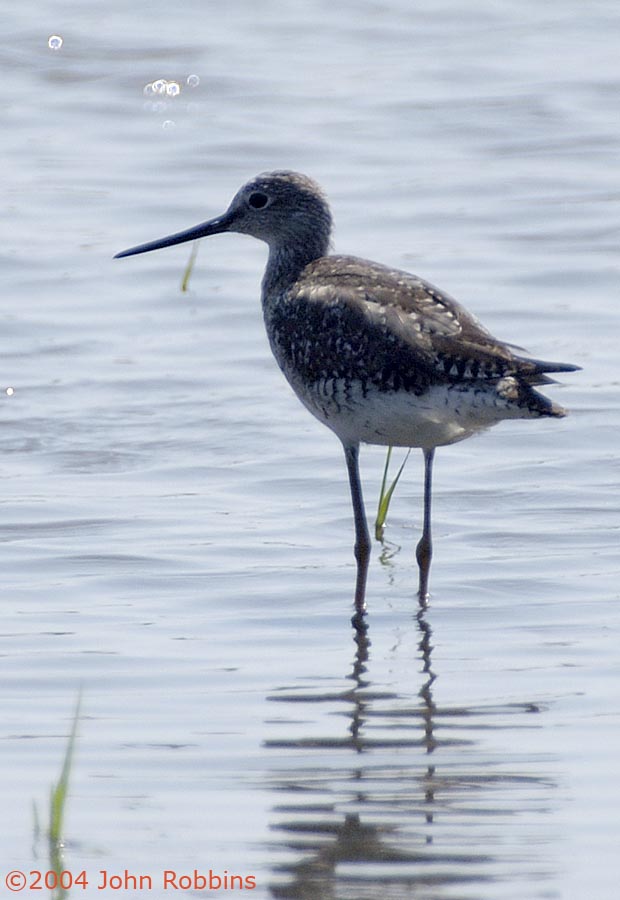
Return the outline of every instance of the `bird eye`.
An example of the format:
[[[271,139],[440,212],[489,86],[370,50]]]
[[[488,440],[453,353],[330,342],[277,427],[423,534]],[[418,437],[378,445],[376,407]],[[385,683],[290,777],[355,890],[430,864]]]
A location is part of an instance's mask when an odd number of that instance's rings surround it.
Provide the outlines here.
[[[261,209],[265,207],[269,201],[269,196],[262,192],[257,191],[250,194],[248,198],[248,205],[254,209]]]

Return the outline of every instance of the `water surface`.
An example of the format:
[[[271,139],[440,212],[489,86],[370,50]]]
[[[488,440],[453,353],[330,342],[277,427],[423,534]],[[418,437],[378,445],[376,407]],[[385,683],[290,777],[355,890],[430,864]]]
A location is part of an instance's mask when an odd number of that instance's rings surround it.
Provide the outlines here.
[[[160,895],[163,870],[255,876],[253,896],[297,898],[615,898],[617,891],[619,464],[617,258],[620,134],[616,4],[459,3],[307,4],[118,3],[105,6],[45,3],[8,10],[0,60],[9,89],[4,94],[5,197],[0,536],[3,567],[1,790],[6,811],[1,872],[47,867],[46,842],[33,840],[32,800],[44,817],[50,785],[58,776],[79,688],[83,705],[66,820],[65,867],[92,874],[91,885],[70,896],[95,896],[99,870],[151,874]],[[223,210],[241,181],[277,166],[307,171],[324,186],[334,206],[335,247],[415,271],[458,297],[500,336],[545,357],[575,362],[584,369],[550,390],[573,414],[563,421],[504,424],[485,436],[437,453],[432,604],[423,618],[416,616],[414,548],[421,521],[421,459],[412,454],[393,502],[384,548],[375,547],[369,581],[369,645],[356,643],[349,624],[354,576],[349,502],[340,448],[294,399],[270,357],[257,300],[265,248],[243,237],[223,236],[202,244],[188,294],[178,290],[189,247],[112,263],[116,251],[191,225]],[[362,457],[369,512],[374,512],[384,453],[371,447]],[[145,86],[161,79],[180,85],[178,95],[144,93]],[[59,51],[47,46],[54,33],[64,38]]]

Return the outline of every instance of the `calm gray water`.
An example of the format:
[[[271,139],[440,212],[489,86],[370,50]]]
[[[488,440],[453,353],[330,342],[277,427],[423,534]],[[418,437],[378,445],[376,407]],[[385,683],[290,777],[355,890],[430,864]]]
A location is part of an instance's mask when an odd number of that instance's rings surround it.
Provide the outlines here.
[[[79,689],[83,704],[66,814],[65,869],[90,880],[69,896],[180,896],[162,881],[164,871],[254,877],[256,888],[210,890],[207,894],[319,900],[616,898],[618,866],[620,417],[618,353],[618,224],[620,209],[618,3],[448,1],[283,4],[274,2],[39,2],[5,8],[1,60],[4,198],[0,469],[2,588],[0,727],[2,819],[0,895],[7,871],[48,869],[47,844],[33,834],[32,801],[45,819],[50,786],[58,777]],[[281,167],[304,170],[326,187],[336,218],[335,247],[416,271],[458,297],[498,335],[544,356],[584,366],[552,391],[573,413],[563,421],[504,424],[481,438],[438,452],[434,514],[436,544],[430,609],[416,619],[414,547],[420,528],[422,460],[412,454],[395,496],[383,548],[376,546],[369,579],[370,647],[356,645],[349,624],[354,576],[349,502],[339,444],[300,407],[270,358],[257,299],[265,249],[247,238],[223,236],[202,244],[188,294],[179,289],[189,247],[113,263],[115,251],[189,226],[221,211],[240,184],[258,171]],[[362,458],[369,513],[374,513],[384,454],[369,448]],[[152,885],[98,888],[102,872],[151,876]],[[143,90],[161,78],[181,86],[165,96]]]

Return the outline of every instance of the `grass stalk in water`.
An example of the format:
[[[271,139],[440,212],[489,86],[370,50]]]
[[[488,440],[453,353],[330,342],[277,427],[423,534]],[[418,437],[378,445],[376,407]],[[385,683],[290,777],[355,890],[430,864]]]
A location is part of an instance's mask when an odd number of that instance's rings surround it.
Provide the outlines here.
[[[81,694],[77,698],[71,731],[66,748],[60,775],[58,782],[52,786],[50,800],[50,813],[49,834],[50,850],[62,848],[64,819],[69,782],[81,705]]]
[[[386,490],[388,474],[392,451],[392,447],[388,446],[380,493],[377,514],[375,522],[375,538],[379,541],[383,540],[386,518],[393,493],[399,480],[410,452],[408,451],[396,475],[389,488]]]
[[[181,292],[187,292],[189,286],[189,282],[197,255],[199,243],[198,241],[194,241],[188,262],[185,269],[181,283]]]
[[[61,873],[64,868],[63,852],[64,846],[64,824],[70,778],[81,705],[81,692],[77,699],[70,733],[67,743],[58,781],[51,786],[50,796],[49,819],[47,832],[49,865],[50,871],[56,873],[58,880],[55,886],[51,890],[52,900],[63,900],[68,896],[68,891],[61,883]],[[41,823],[36,805],[34,805],[34,827],[35,845],[42,832]]]

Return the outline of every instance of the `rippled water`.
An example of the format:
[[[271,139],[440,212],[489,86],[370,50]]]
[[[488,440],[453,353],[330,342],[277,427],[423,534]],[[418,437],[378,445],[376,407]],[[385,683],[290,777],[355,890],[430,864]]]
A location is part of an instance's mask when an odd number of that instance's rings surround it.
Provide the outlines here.
[[[617,300],[620,120],[617,4],[457,3],[248,3],[48,4],[7,9],[2,48],[5,200],[3,346],[0,382],[3,609],[0,650],[3,853],[0,886],[9,870],[46,870],[46,841],[33,833],[32,802],[44,821],[50,786],[59,776],[76,697],[82,689],[82,713],[67,805],[65,867],[91,879],[70,896],[101,896],[99,872],[149,875],[159,897],[164,870],[255,878],[256,887],[210,893],[292,898],[616,898],[618,878],[618,498],[620,494]],[[349,499],[339,445],[297,403],[270,359],[257,297],[265,250],[246,238],[227,236],[202,243],[188,294],[179,290],[188,247],[112,263],[117,250],[194,224],[222,210],[242,180],[277,166],[307,171],[325,187],[334,206],[336,248],[411,269],[457,296],[503,339],[584,367],[552,391],[573,414],[560,422],[511,423],[437,455],[434,518],[436,544],[430,609],[416,617],[414,547],[420,527],[422,460],[412,455],[394,498],[384,546],[375,550],[369,579],[370,645],[355,643],[349,623],[354,575]],[[384,456],[372,447],[362,457],[369,510],[373,514]],[[179,86],[166,94],[152,91],[158,81]],[[129,883],[112,894],[143,895]]]

